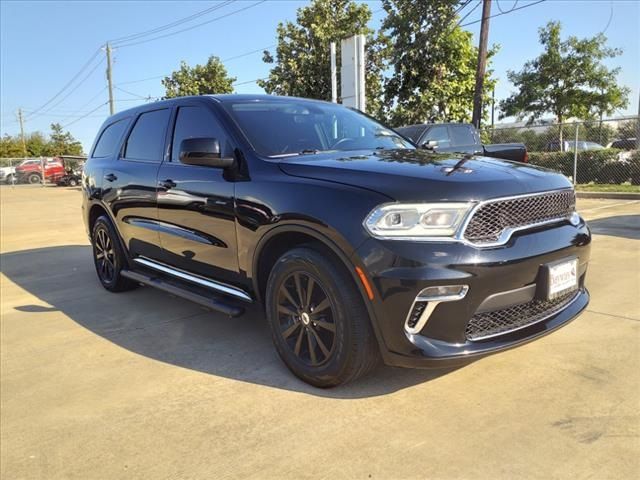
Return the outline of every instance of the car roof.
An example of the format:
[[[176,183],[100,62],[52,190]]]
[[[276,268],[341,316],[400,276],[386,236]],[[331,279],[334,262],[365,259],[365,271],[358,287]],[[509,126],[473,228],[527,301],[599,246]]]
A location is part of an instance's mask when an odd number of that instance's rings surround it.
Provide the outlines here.
[[[281,96],[262,94],[216,94],[211,95],[183,96],[149,103],[145,103],[116,113],[108,118],[108,123],[112,123],[115,121],[135,115],[141,111],[146,111],[158,108],[169,107],[186,100],[203,99],[210,99],[219,103],[246,102],[280,102],[284,103],[293,101],[326,104],[331,102],[313,99],[289,96]]]

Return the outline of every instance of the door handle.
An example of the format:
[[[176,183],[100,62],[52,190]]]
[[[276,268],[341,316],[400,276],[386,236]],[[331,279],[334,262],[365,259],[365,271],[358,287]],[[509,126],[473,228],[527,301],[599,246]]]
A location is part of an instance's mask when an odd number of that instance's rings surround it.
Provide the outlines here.
[[[161,181],[159,182],[159,186],[168,190],[169,189],[174,188],[178,185],[175,182],[170,179],[165,179],[167,180]]]
[[[106,181],[112,182],[116,180],[117,180],[117,176],[115,174],[111,173],[110,173],[104,177]]]

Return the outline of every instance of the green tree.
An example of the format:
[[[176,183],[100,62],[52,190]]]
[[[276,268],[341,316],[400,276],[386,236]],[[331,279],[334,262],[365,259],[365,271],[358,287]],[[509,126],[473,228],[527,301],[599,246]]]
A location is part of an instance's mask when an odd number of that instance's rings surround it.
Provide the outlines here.
[[[269,50],[264,52],[263,61],[273,65],[268,78],[257,82],[267,93],[327,100],[331,100],[330,61],[330,42],[336,42],[338,50],[342,39],[358,34],[367,35],[366,56],[366,93],[367,111],[376,115],[381,105],[383,61],[381,55],[382,50],[373,38],[373,31],[366,26],[371,18],[371,12],[367,4],[359,4],[351,0],[313,0],[309,5],[298,9],[296,23],[290,22],[280,23],[277,28],[277,45],[274,56]],[[340,67],[341,59],[338,51],[337,56],[338,72]],[[338,99],[342,96],[338,81]]]
[[[166,90],[165,98],[173,98],[182,96],[212,94],[224,94],[233,92],[233,84],[237,78],[229,76],[224,65],[217,56],[210,56],[206,64],[202,65],[197,64],[193,67],[188,66],[184,61],[181,62],[179,70],[175,71],[169,76],[162,79],[162,83]]]
[[[50,156],[49,141],[41,132],[34,132],[26,136],[25,142],[27,148],[28,156],[33,157]]]
[[[531,122],[547,113],[554,114],[559,124],[572,117],[583,119],[588,119],[598,115],[613,113],[615,109],[627,107],[630,89],[617,85],[616,78],[620,68],[609,69],[601,61],[616,57],[623,52],[619,49],[606,47],[606,37],[602,34],[589,38],[582,39],[572,36],[565,40],[561,39],[561,22],[549,22],[546,26],[539,29],[539,38],[544,50],[540,56],[525,63],[521,72],[509,71],[508,77],[518,91],[500,103],[501,117],[516,116],[521,119],[527,117]],[[563,129],[559,128],[559,139],[562,145]]]
[[[478,52],[472,41],[472,34],[458,26],[456,12],[461,3],[459,0],[435,0],[425,1],[403,0],[383,0],[383,8],[388,12],[381,28],[381,34],[386,38],[389,63],[393,66],[393,72],[385,85],[385,106],[388,119],[392,125],[399,125],[429,121],[469,121],[473,107],[473,96]],[[491,76],[492,70],[488,67],[484,88],[486,103],[495,83]],[[488,66],[491,56],[498,50],[494,45],[488,53]]]
[[[23,151],[21,142],[19,136],[12,136],[6,133],[0,140],[0,158],[18,158],[23,156]]]
[[[53,123],[51,126],[51,132],[48,144],[46,146],[43,150],[43,153],[47,156],[72,155],[82,155],[82,144],[72,136],[70,132],[64,132],[62,126],[58,123]]]

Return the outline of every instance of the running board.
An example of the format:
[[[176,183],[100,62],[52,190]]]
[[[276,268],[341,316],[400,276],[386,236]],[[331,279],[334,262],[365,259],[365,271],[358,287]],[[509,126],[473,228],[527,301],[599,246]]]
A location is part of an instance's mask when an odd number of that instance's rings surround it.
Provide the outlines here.
[[[137,257],[132,260],[142,266],[147,267],[179,279],[201,286],[218,291],[218,292],[236,297],[244,301],[252,302],[251,296],[247,293],[239,288],[197,275],[170,266],[144,257]]]
[[[212,298],[192,292],[166,281],[161,278],[152,276],[142,273],[129,270],[121,270],[120,274],[125,277],[142,284],[151,286],[158,289],[193,302],[208,308],[225,314],[231,317],[237,317],[244,313],[244,308],[227,303],[218,298]]]

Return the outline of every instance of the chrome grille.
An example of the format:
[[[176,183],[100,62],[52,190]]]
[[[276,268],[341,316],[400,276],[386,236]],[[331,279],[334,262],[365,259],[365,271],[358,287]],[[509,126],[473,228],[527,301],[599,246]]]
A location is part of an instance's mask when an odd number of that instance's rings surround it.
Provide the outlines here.
[[[552,300],[539,300],[535,299],[529,302],[494,311],[479,313],[475,314],[468,323],[465,333],[468,340],[475,341],[503,334],[529,326],[545,319],[557,313],[574,300],[578,294],[575,290]]]
[[[503,199],[499,199],[485,203],[475,210],[464,232],[465,239],[476,244],[494,243],[499,241],[502,233],[508,229],[519,229],[556,220],[568,219],[575,210],[575,194],[573,190],[562,190],[541,194]]]

